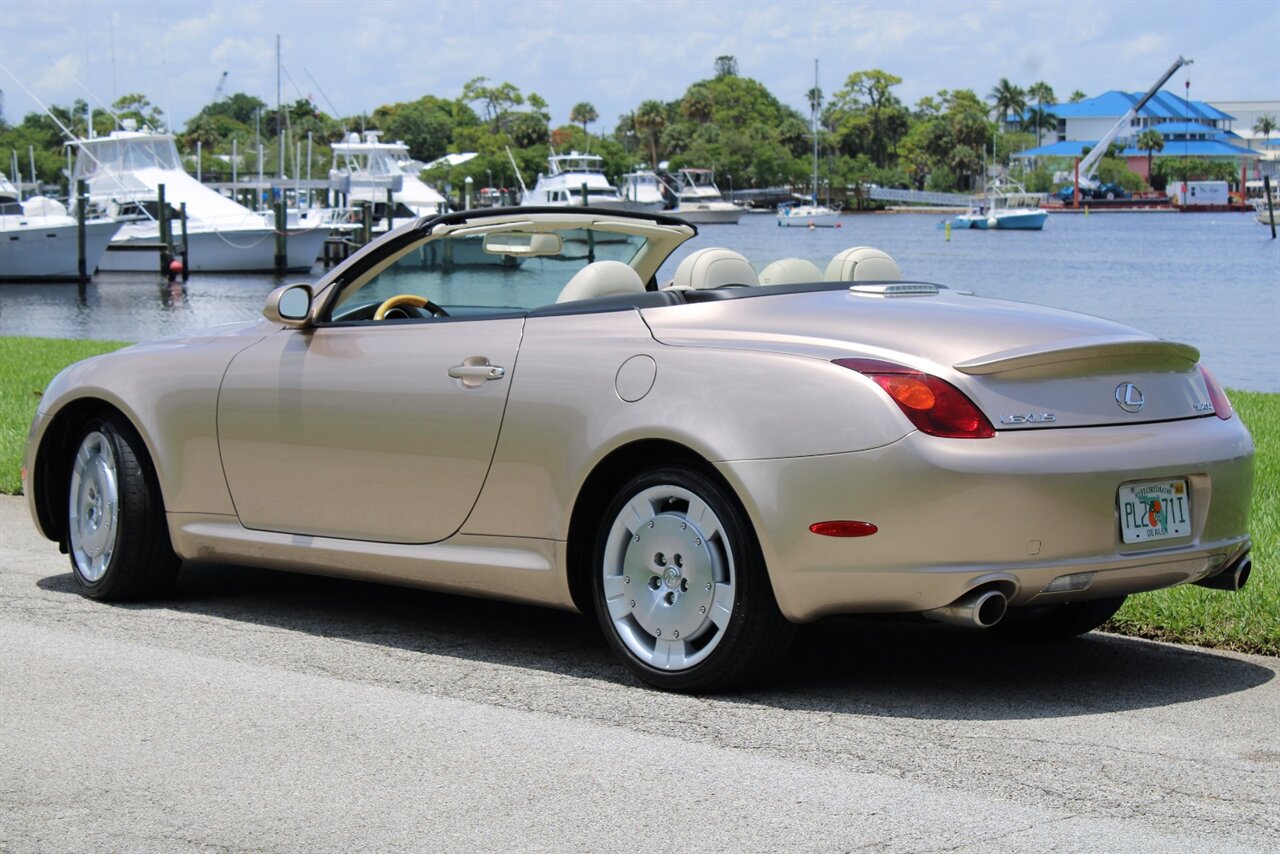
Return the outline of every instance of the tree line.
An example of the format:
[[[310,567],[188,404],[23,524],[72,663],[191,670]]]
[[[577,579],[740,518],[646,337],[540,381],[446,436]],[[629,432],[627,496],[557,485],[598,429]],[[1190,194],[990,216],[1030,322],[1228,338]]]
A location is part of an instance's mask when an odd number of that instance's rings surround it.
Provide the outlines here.
[[[285,174],[305,173],[305,166],[293,163],[296,142],[310,137],[314,144],[313,177],[325,175],[330,159],[329,145],[352,133],[377,128],[386,140],[404,140],[412,158],[430,163],[448,153],[475,152],[479,156],[459,166],[430,169],[423,177],[438,185],[460,186],[468,176],[478,186],[516,187],[508,149],[528,184],[545,167],[550,149],[588,151],[602,156],[606,173],[614,178],[639,166],[705,167],[735,188],[787,186],[809,189],[813,138],[809,117],[782,102],[760,82],[740,74],[734,56],[716,57],[712,76],[692,83],[677,101],[644,100],[617,119],[611,132],[592,134],[600,114],[588,100],[571,106],[568,124],[552,128],[548,102],[537,93],[479,76],[467,82],[455,98],[426,94],[415,100],[385,105],[357,116],[331,117],[303,98],[276,110],[255,96],[239,92],[207,104],[176,133],[180,150],[190,158],[199,150],[204,174],[226,173],[234,140],[244,174],[278,172],[279,134],[287,134]],[[941,90],[907,107],[895,92],[903,79],[881,69],[854,70],[830,96],[815,87],[803,94],[817,121],[820,193],[871,184],[939,191],[969,191],[979,188],[987,163],[1007,164],[1032,190],[1053,190],[1051,168],[1068,169],[1069,161],[1041,163],[1027,172],[1011,155],[1039,145],[1059,121],[1049,107],[1058,101],[1050,84],[1039,80],[1024,89],[1003,77],[984,98],[969,89]],[[83,100],[66,107],[52,106],[53,117],[31,112],[17,125],[0,124],[0,153],[16,150],[26,174],[28,146],[33,147],[39,180],[65,186],[62,124],[73,134],[86,135],[90,112]],[[139,92],[92,114],[95,134],[105,134],[127,117],[142,126],[163,126],[163,112]],[[1140,190],[1145,183],[1118,159],[1104,158],[1100,177]],[[1208,163],[1164,163],[1155,164],[1172,177],[1198,177],[1223,170]],[[1161,149],[1159,134],[1147,130],[1137,144],[1153,154]],[[1086,97],[1077,90],[1071,101]]]

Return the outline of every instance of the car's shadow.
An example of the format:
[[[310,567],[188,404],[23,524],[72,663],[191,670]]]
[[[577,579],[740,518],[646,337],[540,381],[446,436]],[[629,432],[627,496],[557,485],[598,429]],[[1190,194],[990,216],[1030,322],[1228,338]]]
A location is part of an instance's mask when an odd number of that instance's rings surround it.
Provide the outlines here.
[[[1069,716],[1171,705],[1243,691],[1271,681],[1276,672],[1271,668],[1193,648],[1154,644],[1098,633],[1061,644],[1027,645],[999,642],[988,633],[911,620],[835,618],[802,628],[780,673],[766,682],[720,699],[799,709],[927,719],[992,720]],[[607,649],[594,618],[555,610],[352,581],[222,565],[187,565],[170,596],[159,602],[119,607],[143,609],[161,608],[406,650],[526,668],[629,686],[637,684]],[[44,590],[76,593],[70,573],[41,579],[37,584]]]

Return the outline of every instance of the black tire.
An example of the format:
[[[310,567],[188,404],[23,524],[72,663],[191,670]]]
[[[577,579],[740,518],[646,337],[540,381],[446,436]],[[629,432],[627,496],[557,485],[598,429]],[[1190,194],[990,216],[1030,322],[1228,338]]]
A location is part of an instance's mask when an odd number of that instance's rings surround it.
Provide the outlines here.
[[[591,567],[594,609],[609,645],[637,677],[656,688],[680,692],[711,692],[735,686],[764,675],[785,656],[795,629],[778,608],[756,536],[743,508],[729,489],[716,479],[686,466],[668,463],[634,477],[621,488],[605,509],[593,545]]]
[[[140,437],[128,422],[113,416],[90,418],[70,449],[71,458],[67,487],[68,553],[77,585],[86,596],[105,601],[127,601],[154,598],[169,589],[181,562],[173,552],[159,488]]]
[[[1105,196],[1107,200],[1113,200],[1116,198],[1116,194],[1112,191],[1108,191]]]
[[[1013,640],[1040,642],[1062,641],[1090,632],[1103,624],[1115,614],[1127,599],[1126,595],[1113,598],[1100,599],[1057,605],[1010,609],[1005,617],[991,629],[996,635]]]

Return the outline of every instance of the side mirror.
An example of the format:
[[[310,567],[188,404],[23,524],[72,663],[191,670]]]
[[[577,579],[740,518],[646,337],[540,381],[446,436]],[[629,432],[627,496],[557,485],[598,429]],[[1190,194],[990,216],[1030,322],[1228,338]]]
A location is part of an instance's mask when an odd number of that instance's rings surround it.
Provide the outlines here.
[[[303,328],[310,325],[309,315],[311,310],[313,297],[310,285],[305,284],[283,285],[269,294],[262,313],[269,321],[293,328]]]

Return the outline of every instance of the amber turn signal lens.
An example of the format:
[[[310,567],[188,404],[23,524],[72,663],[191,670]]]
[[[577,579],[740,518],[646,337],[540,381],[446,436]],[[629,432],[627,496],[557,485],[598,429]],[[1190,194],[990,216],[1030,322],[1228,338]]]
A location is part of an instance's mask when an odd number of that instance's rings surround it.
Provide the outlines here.
[[[920,380],[908,377],[893,376],[886,378],[882,385],[894,400],[900,404],[915,410],[930,410],[935,404],[936,400],[935,396],[925,383]]]

